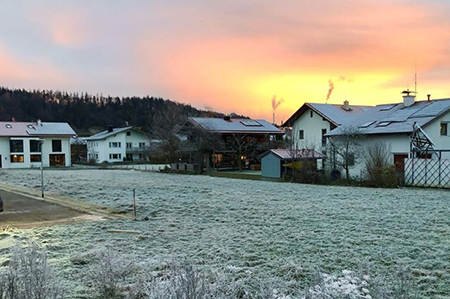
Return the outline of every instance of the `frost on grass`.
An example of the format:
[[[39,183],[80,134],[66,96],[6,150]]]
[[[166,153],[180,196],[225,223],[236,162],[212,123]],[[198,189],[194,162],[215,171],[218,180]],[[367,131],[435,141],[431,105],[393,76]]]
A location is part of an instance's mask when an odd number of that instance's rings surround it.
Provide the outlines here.
[[[14,298],[30,299],[63,298],[64,293],[61,288],[58,279],[54,275],[47,263],[47,259],[46,252],[35,243],[29,243],[27,247],[21,247],[17,245],[13,248],[11,256],[6,267],[1,268],[0,277],[0,298],[7,299],[16,299]]]
[[[349,188],[254,181],[121,170],[45,170],[46,191],[118,210],[131,211],[133,200],[132,189],[136,189],[137,219],[147,219],[147,221],[134,221],[122,220],[103,222],[88,222],[29,230],[38,242],[45,244],[52,261],[72,290],[77,290],[81,280],[71,278],[83,276],[85,269],[93,261],[88,254],[99,245],[112,249],[123,259],[139,264],[149,264],[152,273],[160,273],[158,261],[189,260],[192,265],[215,273],[237,283],[243,291],[276,289],[277,294],[290,295],[313,286],[316,269],[339,278],[344,269],[357,270],[359,261],[368,260],[373,266],[371,277],[384,277],[401,263],[405,265],[411,280],[424,297],[440,297],[450,295],[450,237],[450,203],[447,192],[439,190]],[[39,180],[39,170],[0,170],[0,180],[4,183],[15,184],[32,188]],[[139,235],[107,233],[114,229],[140,231]],[[77,257],[73,253],[87,253]]]
[[[174,260],[168,263],[141,263],[125,260],[108,249],[100,247],[78,259],[72,259],[72,262],[83,266],[79,279],[87,288],[83,293],[63,292],[58,273],[54,274],[47,263],[46,251],[31,241],[29,247],[23,248],[18,245],[14,247],[8,264],[0,272],[0,299],[12,299],[16,298],[31,299],[61,298],[65,297],[102,298],[154,299],[158,298],[175,299],[195,298],[199,299],[228,298],[253,299],[291,299],[295,298],[310,299],[340,298],[345,299],[362,298],[369,299],[373,298],[390,299],[406,298],[410,299],[417,298],[408,275],[409,271],[401,271],[393,277],[372,277],[367,270],[356,272],[345,270],[339,275],[318,274],[316,284],[305,291],[298,288],[289,295],[279,291],[279,287],[283,287],[282,282],[274,280],[259,281],[249,276],[238,279],[226,275],[226,271],[221,272],[204,269],[200,270],[190,262],[186,260],[180,263]],[[236,271],[235,267],[227,267],[227,270]]]

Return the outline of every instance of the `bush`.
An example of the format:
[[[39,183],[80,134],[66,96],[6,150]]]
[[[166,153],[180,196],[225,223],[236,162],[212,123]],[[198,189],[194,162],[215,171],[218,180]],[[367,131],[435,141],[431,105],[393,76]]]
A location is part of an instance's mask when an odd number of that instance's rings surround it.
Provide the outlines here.
[[[372,145],[367,148],[367,154],[365,160],[365,164],[368,177],[368,182],[369,186],[380,187],[397,187],[397,177],[396,172],[394,166],[389,164],[390,148],[383,143],[377,143]]]
[[[17,245],[13,248],[12,255],[6,268],[0,274],[1,279],[0,284],[0,295],[2,299],[28,299],[63,298],[63,293],[59,283],[49,267],[47,261],[46,252],[35,243],[30,243],[27,247],[23,248]]]

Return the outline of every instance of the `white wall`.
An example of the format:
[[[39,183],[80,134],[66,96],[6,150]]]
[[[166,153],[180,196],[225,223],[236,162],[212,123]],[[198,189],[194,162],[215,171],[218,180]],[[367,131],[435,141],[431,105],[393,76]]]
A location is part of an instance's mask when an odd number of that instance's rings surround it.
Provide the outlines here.
[[[39,167],[41,166],[41,162],[30,162],[30,154],[40,154],[40,152],[30,153],[30,140],[35,140],[39,139],[44,140],[43,146],[42,147],[42,163],[44,167],[50,167],[50,154],[64,154],[65,158],[65,166],[71,166],[71,157],[70,138],[60,138],[56,137],[52,138],[22,137],[0,137],[0,152],[2,164],[2,168],[26,168]],[[13,163],[11,162],[10,143],[11,139],[19,140],[23,141],[23,153],[16,153],[24,156],[24,161],[19,163],[20,162]],[[61,140],[61,152],[52,152],[52,140]]]
[[[450,112],[448,112],[431,123],[427,125],[422,128],[432,141],[434,144],[434,149],[450,149]],[[441,122],[447,123],[447,136],[440,136],[440,128]],[[446,159],[450,159],[450,153],[443,153],[442,158]]]
[[[326,129],[328,134],[330,130],[330,122],[324,119],[318,114],[310,109],[307,109],[295,122],[293,126],[292,137],[295,143],[297,149],[302,149],[304,148],[313,149],[320,152],[322,148],[322,129]],[[304,131],[304,139],[302,140],[299,139],[299,133],[300,129]],[[310,116],[312,111],[312,117]]]
[[[387,135],[368,135],[358,141],[359,146],[357,154],[357,158],[354,166],[350,167],[349,172],[350,172],[350,176],[359,179],[361,178],[361,175],[365,176],[365,164],[367,153],[367,149],[371,146],[378,143],[383,143],[388,147],[390,154],[389,158],[389,163],[393,165],[394,163],[394,155],[398,154],[402,154],[409,155],[410,149],[410,142],[408,134],[391,134]],[[343,171],[341,175],[344,175]]]
[[[144,134],[137,132],[133,130],[125,131],[113,135],[103,140],[98,140],[88,141],[88,159],[90,158],[89,154],[98,154],[98,158],[95,162],[100,163],[106,161],[109,163],[119,162],[123,161],[126,156],[126,146],[127,142],[132,143],[132,148],[139,148],[139,143],[144,142],[146,147],[149,148],[150,146],[150,139]],[[109,145],[112,142],[120,142],[120,147],[114,148],[110,148]],[[116,159],[111,159],[109,154],[120,154],[120,158]],[[137,154],[132,158],[136,159],[140,156]],[[127,132],[131,132],[128,137]]]

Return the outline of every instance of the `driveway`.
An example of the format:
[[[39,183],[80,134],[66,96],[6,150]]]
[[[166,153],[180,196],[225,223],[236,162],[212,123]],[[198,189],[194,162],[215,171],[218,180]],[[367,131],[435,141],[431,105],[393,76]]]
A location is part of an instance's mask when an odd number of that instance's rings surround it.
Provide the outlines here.
[[[29,228],[39,226],[47,226],[59,224],[83,221],[93,221],[104,220],[111,217],[106,216],[103,210],[100,214],[95,208],[86,209],[82,204],[78,205],[77,202],[56,200],[55,198],[47,198],[44,200],[38,197],[0,188],[0,192],[3,202],[4,211],[0,213],[0,229],[4,229],[10,227]],[[60,202],[58,204],[53,202]]]

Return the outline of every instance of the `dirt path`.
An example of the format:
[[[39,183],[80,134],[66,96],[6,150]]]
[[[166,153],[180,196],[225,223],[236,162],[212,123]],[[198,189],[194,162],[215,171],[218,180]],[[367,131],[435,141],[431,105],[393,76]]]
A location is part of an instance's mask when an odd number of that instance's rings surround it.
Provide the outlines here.
[[[80,201],[51,194],[45,195],[44,199],[40,198],[40,193],[35,191],[20,187],[3,184],[0,183],[0,195],[3,200],[4,211],[0,215],[0,229],[11,227],[27,228],[39,226],[47,226],[66,223],[85,221],[99,221],[111,219],[121,219],[128,218],[128,215],[119,213],[106,208],[93,205]]]

